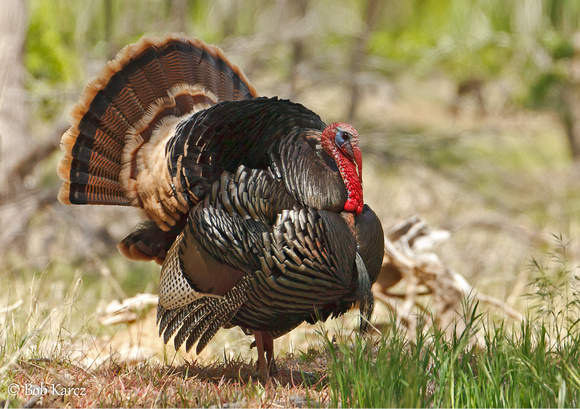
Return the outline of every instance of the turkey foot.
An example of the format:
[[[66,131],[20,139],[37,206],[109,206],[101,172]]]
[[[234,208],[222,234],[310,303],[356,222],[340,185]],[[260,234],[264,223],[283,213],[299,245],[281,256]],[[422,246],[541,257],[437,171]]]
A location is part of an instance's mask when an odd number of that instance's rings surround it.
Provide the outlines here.
[[[266,331],[253,331],[258,354],[257,369],[261,376],[266,379],[270,376],[276,376],[277,370],[274,358],[273,344],[274,340],[270,332]]]

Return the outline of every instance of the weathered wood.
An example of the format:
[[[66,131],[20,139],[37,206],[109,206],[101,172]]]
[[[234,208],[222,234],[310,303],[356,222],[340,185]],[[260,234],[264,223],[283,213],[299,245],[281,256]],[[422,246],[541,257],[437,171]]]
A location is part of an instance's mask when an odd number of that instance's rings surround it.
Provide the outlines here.
[[[7,178],[10,171],[31,145],[26,141],[29,136],[27,124],[29,120],[26,105],[26,92],[23,85],[24,75],[24,68],[22,64],[23,48],[27,25],[26,5],[24,0],[3,0],[0,4],[0,57],[0,108],[0,187],[4,188],[12,182]]]
[[[462,303],[467,297],[500,309],[508,316],[519,321],[524,319],[523,315],[500,300],[477,292],[459,273],[444,265],[434,253],[429,252],[434,245],[447,239],[449,235],[447,231],[431,229],[424,220],[417,216],[413,216],[397,225],[385,235],[385,255],[380,276],[373,287],[374,296],[397,315],[398,324],[406,328],[411,339],[416,333],[418,321],[413,312],[418,305],[417,300],[419,296],[427,295],[431,296],[432,315],[434,323],[449,336],[455,331],[461,332],[465,328]],[[389,290],[403,279],[405,290],[403,294],[393,294]],[[420,292],[421,287],[426,287],[427,291]]]

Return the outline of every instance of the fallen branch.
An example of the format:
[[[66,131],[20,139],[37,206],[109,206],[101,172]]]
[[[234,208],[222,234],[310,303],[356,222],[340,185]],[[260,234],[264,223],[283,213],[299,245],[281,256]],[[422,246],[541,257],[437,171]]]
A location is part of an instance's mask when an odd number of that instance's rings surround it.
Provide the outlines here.
[[[406,328],[410,336],[416,334],[418,319],[412,312],[417,308],[424,309],[417,301],[418,297],[428,295],[432,298],[434,324],[447,333],[456,330],[460,331],[464,328],[462,324],[463,314],[462,300],[469,298],[499,309],[508,316],[519,321],[524,320],[523,315],[500,300],[487,295],[481,294],[468,283],[463,276],[443,264],[435,254],[430,252],[434,245],[448,239],[450,235],[447,231],[431,229],[424,220],[416,215],[397,225],[385,235],[385,253],[381,273],[373,288],[375,297],[397,315],[397,322]],[[393,294],[388,290],[403,280],[405,288],[404,294]]]

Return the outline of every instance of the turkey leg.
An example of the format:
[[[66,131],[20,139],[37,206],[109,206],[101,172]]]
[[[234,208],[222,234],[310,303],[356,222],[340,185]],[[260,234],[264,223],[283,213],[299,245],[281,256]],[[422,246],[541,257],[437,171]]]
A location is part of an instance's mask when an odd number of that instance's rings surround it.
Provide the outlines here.
[[[276,374],[277,370],[274,358],[273,344],[274,340],[270,332],[266,331],[253,331],[254,333],[258,355],[257,366],[257,370],[264,375],[274,376]]]

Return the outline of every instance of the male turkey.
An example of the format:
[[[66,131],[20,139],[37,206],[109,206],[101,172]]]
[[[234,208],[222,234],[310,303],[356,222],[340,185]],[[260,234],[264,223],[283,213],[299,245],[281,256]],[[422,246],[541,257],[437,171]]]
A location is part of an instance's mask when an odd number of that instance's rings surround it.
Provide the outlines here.
[[[237,325],[255,334],[259,371],[273,370],[273,340],[305,321],[310,323],[340,315],[358,301],[362,312],[361,326],[369,319],[373,308],[371,286],[379,274],[383,257],[383,230],[374,212],[363,202],[361,153],[356,130],[344,122],[325,125],[316,114],[299,104],[275,98],[261,98],[238,67],[230,63],[220,49],[198,40],[172,35],[163,39],[145,38],[121,51],[116,59],[108,63],[98,78],[87,86],[72,112],[73,123],[60,142],[65,154],[57,169],[64,182],[58,197],[62,204],[132,205],[143,209],[149,218],[119,244],[120,252],[133,260],[154,260],[162,264],[157,321],[165,343],[175,334],[174,343],[177,350],[185,341],[188,352],[196,342],[198,354],[221,327]]]

